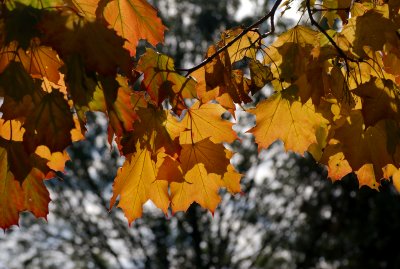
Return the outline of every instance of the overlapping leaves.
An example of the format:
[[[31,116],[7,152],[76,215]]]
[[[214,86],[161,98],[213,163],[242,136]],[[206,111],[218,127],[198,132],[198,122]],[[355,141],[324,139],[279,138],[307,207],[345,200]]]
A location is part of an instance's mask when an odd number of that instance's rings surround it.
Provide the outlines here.
[[[116,205],[122,209],[130,223],[141,216],[143,205],[150,201],[165,213],[186,210],[194,201],[213,213],[220,201],[219,188],[226,188],[233,193],[240,192],[240,175],[229,161],[234,154],[224,146],[239,138],[232,128],[235,119],[226,120],[240,105],[252,102],[251,96],[266,86],[274,88],[273,94],[247,112],[255,115],[255,127],[251,130],[260,150],[268,148],[275,140],[281,140],[287,150],[303,154],[307,151],[319,162],[327,167],[329,177],[336,181],[354,171],[362,184],[378,189],[382,179],[393,178],[396,187],[400,186],[399,87],[400,83],[399,4],[395,1],[361,1],[321,1],[324,8],[320,9],[320,1],[301,1],[301,10],[312,9],[311,13],[320,11],[329,28],[339,21],[344,25],[339,32],[333,28],[323,32],[299,25],[281,34],[269,45],[258,29],[236,28],[223,32],[219,41],[209,47],[203,63],[184,74],[175,67],[173,59],[150,48],[136,61],[136,49],[139,40],[144,39],[153,46],[163,41],[165,28],[155,9],[144,0],[88,0],[40,1],[14,0],[1,4],[0,96],[2,100],[0,126],[0,227],[5,228],[18,223],[19,212],[28,210],[38,217],[47,217],[49,194],[42,181],[52,177],[55,171],[62,171],[68,156],[65,150],[71,143],[83,138],[87,110],[104,112],[109,120],[109,142],[115,141],[126,160],[116,176],[110,206]]]

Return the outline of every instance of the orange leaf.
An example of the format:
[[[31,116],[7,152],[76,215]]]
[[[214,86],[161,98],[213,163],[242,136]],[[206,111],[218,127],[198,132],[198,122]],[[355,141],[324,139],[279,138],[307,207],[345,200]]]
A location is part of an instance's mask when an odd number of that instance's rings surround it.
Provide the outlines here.
[[[140,39],[144,39],[154,46],[164,41],[164,32],[167,28],[162,23],[157,15],[157,11],[145,0],[113,0],[108,3],[104,10],[104,16],[107,21],[117,32],[121,36],[127,40],[130,43],[124,45],[130,52],[131,56],[136,56],[136,48]]]
[[[32,169],[25,179],[22,185],[16,180],[13,175],[8,169],[8,159],[6,150],[0,146],[0,228],[6,229],[13,225],[18,225],[19,213],[26,210],[32,212],[37,217],[41,217],[46,218],[48,211],[48,204],[50,201],[49,193],[43,183],[44,174],[36,168]]]

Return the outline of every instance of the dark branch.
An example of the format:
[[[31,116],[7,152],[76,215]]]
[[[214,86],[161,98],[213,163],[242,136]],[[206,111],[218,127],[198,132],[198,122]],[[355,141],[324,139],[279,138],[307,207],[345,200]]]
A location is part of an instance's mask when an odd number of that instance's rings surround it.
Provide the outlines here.
[[[282,1],[283,0],[277,0],[270,11],[264,16],[255,22],[251,25],[245,28],[242,32],[229,42],[225,45],[217,50],[215,53],[208,57],[199,64],[193,67],[186,69],[177,68],[176,71],[183,72],[187,72],[186,76],[209,63],[222,52],[229,48],[231,46],[237,41],[254,28],[255,28],[270,18],[271,18],[271,31],[266,35],[270,35],[274,29],[275,29],[273,24],[274,18],[275,13],[279,6]],[[263,35],[259,38],[263,38],[264,35]]]
[[[354,62],[360,62],[363,60],[359,59],[354,59],[346,55],[346,54],[337,44],[332,38],[318,23],[314,18],[313,15],[313,10],[311,7],[310,0],[306,0],[306,5],[309,17],[312,25],[313,25],[324,35],[337,51],[341,57],[347,61]]]

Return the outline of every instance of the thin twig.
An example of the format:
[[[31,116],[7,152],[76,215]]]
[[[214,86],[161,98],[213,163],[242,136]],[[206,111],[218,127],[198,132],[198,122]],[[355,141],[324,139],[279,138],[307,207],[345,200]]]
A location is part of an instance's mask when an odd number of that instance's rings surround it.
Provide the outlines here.
[[[222,52],[229,48],[231,46],[237,41],[254,28],[258,26],[270,18],[273,17],[280,4],[283,0],[277,0],[270,11],[264,16],[255,22],[251,25],[245,28],[242,32],[229,42],[225,45],[217,50],[217,51],[197,65],[187,69],[179,68],[176,69],[176,71],[183,72],[187,72],[186,76],[187,76],[196,70],[204,66],[209,63]],[[273,25],[270,30],[274,29]]]
[[[363,60],[359,59],[354,59],[346,55],[345,53],[337,44],[332,38],[318,23],[315,19],[314,19],[310,2],[310,0],[306,0],[306,5],[310,20],[312,25],[313,25],[324,35],[337,51],[341,57],[345,60],[347,67],[347,61],[354,62],[359,62]]]

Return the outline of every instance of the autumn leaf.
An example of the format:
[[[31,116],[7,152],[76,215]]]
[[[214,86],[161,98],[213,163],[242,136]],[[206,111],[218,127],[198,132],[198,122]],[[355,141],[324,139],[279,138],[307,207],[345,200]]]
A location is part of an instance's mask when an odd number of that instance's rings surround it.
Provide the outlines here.
[[[129,51],[131,56],[136,56],[136,48],[140,39],[144,39],[154,46],[164,41],[164,32],[167,28],[162,23],[157,15],[157,11],[149,4],[144,0],[111,0],[106,6],[103,13],[106,20],[117,32],[121,36],[130,43],[124,45]]]
[[[347,20],[349,16],[349,11],[352,5],[352,1],[350,0],[343,0],[339,1],[335,0],[324,0],[322,5],[325,9],[322,14],[322,16],[326,18],[329,26],[332,28],[334,24],[335,20],[340,18],[343,22],[343,23],[347,23]]]
[[[124,39],[116,35],[114,31],[107,28],[104,24],[99,21],[90,21],[75,14],[67,13],[48,13],[44,15],[45,19],[52,21],[52,24],[40,24],[41,31],[43,32],[42,44],[53,48],[64,62],[68,62],[70,57],[80,57],[85,69],[91,71],[95,71],[102,75],[115,75],[119,68],[126,74],[131,73],[129,52],[121,47],[124,42]],[[94,47],[93,41],[96,42]]]
[[[339,36],[343,36],[351,46],[343,47],[346,50],[352,50],[357,55],[364,58],[366,55],[365,48],[368,47],[375,51],[381,51],[385,43],[388,42],[393,44],[397,44],[397,36],[396,31],[398,27],[387,17],[389,14],[385,12],[383,13],[379,10],[375,10],[373,9],[360,16],[354,17],[350,19],[348,24],[344,26]]]
[[[275,78],[279,78],[281,81],[290,82],[294,81],[300,77],[307,70],[309,62],[311,58],[311,52],[314,46],[313,45],[317,36],[317,32],[309,28],[302,26],[296,26],[278,37],[273,44],[264,50],[265,54],[264,61],[267,64],[271,64],[271,69]]]
[[[290,88],[272,96],[266,100],[259,103],[254,110],[249,111],[256,116],[256,125],[250,132],[254,134],[259,150],[268,148],[272,143],[279,139],[283,141],[286,150],[290,150],[303,155],[310,145],[317,142],[316,131],[319,126],[324,126],[328,124],[327,120],[323,118],[321,114],[317,112],[311,100],[305,104],[303,104],[293,96],[296,90],[295,88]]]
[[[251,102],[251,98],[248,96],[251,82],[243,74],[243,70],[233,70],[228,52],[225,51],[221,53],[203,68],[201,68],[192,73],[192,75],[198,83],[196,87],[197,92],[200,99],[204,104],[214,99],[218,101],[220,105],[232,112],[235,108],[235,103],[241,104]],[[209,57],[218,51],[216,46],[210,46],[207,53],[207,57]]]
[[[23,126],[26,131],[24,135],[24,141],[31,150],[33,152],[38,145],[46,145],[53,152],[59,151],[61,152],[72,143],[71,135],[70,131],[75,127],[75,125],[70,108],[62,93],[57,90],[53,89],[53,91],[44,95],[40,103],[33,113],[29,116]],[[29,144],[28,141],[32,141]]]
[[[367,185],[372,188],[377,188],[379,185],[379,181],[384,175],[382,169],[389,164],[394,164],[399,161],[400,151],[399,145],[400,140],[397,136],[391,135],[393,131],[397,129],[397,123],[390,120],[381,120],[374,126],[365,126],[362,115],[360,110],[354,110],[346,119],[345,123],[335,130],[333,139],[337,140],[340,144],[337,145],[336,156],[341,156],[341,162],[337,162],[339,166],[348,171],[350,166],[353,172],[359,173],[360,185]],[[329,152],[327,152],[325,156],[329,156]]]
[[[220,144],[215,144],[208,138],[195,143],[182,145],[182,151],[179,160],[179,165],[168,162],[163,163],[159,171],[168,170],[167,178],[170,182],[171,194],[171,205],[173,212],[180,211],[186,211],[189,206],[194,202],[198,203],[203,207],[208,209],[213,213],[221,198],[218,194],[220,180],[223,175],[228,172],[229,160],[226,156],[224,147]],[[166,178],[166,175],[159,175],[158,177]]]
[[[134,153],[137,148],[136,144],[139,142],[142,147],[146,147],[150,151],[152,158],[155,158],[158,153],[163,152],[172,156],[176,154],[180,151],[180,147],[177,142],[176,132],[180,133],[183,129],[168,111],[167,111],[149,106],[148,108],[138,108],[137,113],[139,120],[134,123],[132,132],[127,133],[122,139],[121,143],[122,147],[122,152],[126,155]]]
[[[175,71],[174,61],[170,57],[158,53],[151,49],[147,49],[145,54],[140,59],[138,65],[138,70],[144,73],[144,78],[142,82],[143,88],[147,91],[154,102],[158,105],[166,99],[170,100],[172,104],[175,108],[180,106],[181,111],[183,106],[185,106],[183,102],[184,98],[196,98],[196,93],[195,88],[196,82],[190,77],[186,77],[182,76]]]
[[[230,62],[233,63],[240,61],[245,57],[251,58],[252,59],[256,59],[256,55],[258,48],[259,44],[258,42],[261,38],[260,34],[258,33],[256,29],[247,32],[240,38],[227,48],[227,52],[230,58]],[[231,29],[227,30],[221,33],[221,38],[217,45],[220,48],[226,45],[234,40],[238,36],[245,30],[241,27]]]
[[[24,199],[19,195],[21,192],[21,187],[19,182],[14,180],[12,174],[8,170],[7,164],[8,162],[7,153],[4,148],[0,147],[0,211],[0,227],[5,229],[11,226],[11,225],[18,224],[19,214],[20,211],[23,207]]]
[[[123,167],[119,170],[113,186],[113,195],[110,204],[110,208],[112,208],[116,202],[118,197],[120,197],[118,204],[118,206],[124,211],[129,223],[142,216],[142,206],[149,199],[153,201],[157,207],[161,208],[166,215],[169,204],[168,187],[168,181],[156,180],[157,172],[156,162],[152,158],[152,153],[147,147],[141,147],[140,143],[137,141],[135,152],[125,163]]]
[[[276,29],[276,10],[282,7],[287,9],[293,1],[276,2],[268,15],[247,28],[235,27],[224,31],[217,42],[209,46],[203,62],[189,69],[176,68],[173,58],[146,47],[143,55],[136,55],[136,47],[141,39],[153,46],[163,42],[165,28],[153,7],[144,0],[67,0],[63,1],[14,0],[4,2],[0,22],[0,227],[5,228],[18,223],[18,214],[26,209],[38,217],[47,217],[49,196],[43,181],[64,170],[68,155],[65,148],[84,137],[87,111],[103,112],[108,120],[109,143],[117,143],[120,152],[126,160],[115,179],[110,207],[116,204],[122,208],[130,223],[142,215],[143,204],[150,200],[166,214],[170,206],[173,212],[185,210],[194,202],[214,212],[220,200],[219,189],[225,188],[232,193],[239,193],[241,176],[230,161],[233,155],[225,146],[239,138],[233,128],[235,113],[239,106],[255,116],[255,126],[251,129],[260,150],[267,148],[278,139],[283,141],[285,149],[303,154],[307,151],[321,164],[326,166],[331,180],[339,180],[351,172],[358,176],[359,185],[378,189],[383,178],[392,179],[396,188],[400,185],[399,90],[400,80],[399,1],[343,1],[331,0],[299,2],[303,19],[277,36],[272,34]],[[247,105],[258,99],[257,91],[271,86],[273,94],[250,110]],[[262,34],[260,24],[270,18],[270,32]],[[322,15],[322,21],[316,20],[317,13]],[[305,21],[311,21],[312,26],[306,26]]]
[[[46,165],[51,169],[55,171],[58,171],[63,172],[65,169],[65,163],[69,160],[70,160],[69,156],[66,150],[62,152],[57,152],[51,153],[50,149],[43,145],[39,145],[36,149],[35,153],[40,157],[47,160]]]
[[[262,63],[257,60],[251,60],[249,64],[249,66],[251,77],[251,86],[250,91],[253,93],[257,92],[258,90],[262,88],[269,82],[273,80],[273,76],[270,67],[268,66],[263,65]]]
[[[37,79],[32,79],[30,75],[26,71],[20,62],[11,61],[9,64],[0,75],[0,95],[4,98],[0,111],[3,113],[2,118],[6,120],[20,119],[26,117],[31,114],[32,110],[40,103],[41,97],[44,93],[42,89],[41,81]]]
[[[46,77],[50,81],[57,84],[60,79],[60,75],[58,70],[62,65],[62,63],[58,57],[57,53],[49,47],[40,45],[40,41],[37,37],[31,40],[30,47],[26,51],[19,47],[18,46],[17,42],[11,42],[8,46],[3,48],[1,53],[0,60],[0,72],[3,72],[10,62],[21,62],[28,74],[35,78],[41,78]]]
[[[332,144],[327,146],[324,150],[323,156],[321,157],[320,162],[327,165],[328,172],[328,176],[331,180],[336,181],[341,179],[345,176],[353,171],[347,160],[345,158],[342,147],[339,143],[335,143],[337,144]]]
[[[13,174],[8,169],[8,159],[6,150],[0,146],[0,224],[0,228],[6,229],[15,224],[18,224],[19,217],[19,213],[26,210],[32,212],[37,218],[41,217],[46,218],[48,211],[48,204],[50,201],[49,193],[43,182],[43,173],[34,168],[28,175],[22,184],[13,178]]]
[[[66,3],[71,7],[76,10],[84,16],[89,19],[95,19],[96,17],[96,11],[98,7],[100,0],[65,0]]]
[[[392,81],[388,80],[377,79],[373,79],[368,82],[361,85],[353,91],[356,94],[362,98],[362,109],[364,121],[367,126],[374,125],[381,119],[398,119],[400,103],[399,94],[398,96],[399,89],[394,85]]]
[[[196,143],[209,137],[211,141],[218,144],[224,142],[231,143],[237,139],[237,134],[232,130],[233,123],[230,122],[221,118],[222,114],[227,111],[218,104],[205,104],[201,105],[200,102],[195,102],[187,111],[185,116],[179,125],[183,127],[185,131],[181,132],[180,137],[180,144],[189,144]]]
[[[34,168],[23,182],[22,186],[24,201],[24,205],[23,209],[32,212],[37,218],[41,217],[46,219],[48,212],[48,205],[50,201],[50,196],[48,191],[46,187],[43,182],[44,174],[38,169]]]

